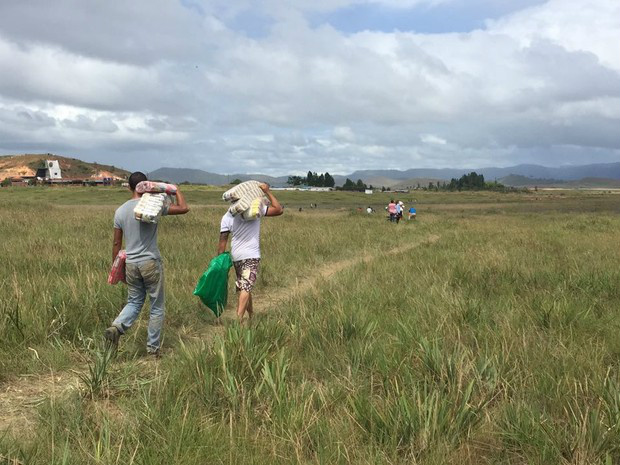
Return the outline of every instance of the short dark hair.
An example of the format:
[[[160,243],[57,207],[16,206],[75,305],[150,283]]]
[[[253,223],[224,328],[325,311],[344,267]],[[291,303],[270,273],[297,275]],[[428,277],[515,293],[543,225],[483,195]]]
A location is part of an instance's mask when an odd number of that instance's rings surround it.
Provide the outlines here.
[[[129,186],[132,191],[135,191],[136,187],[140,182],[147,181],[147,177],[144,173],[140,172],[133,172],[129,177]]]

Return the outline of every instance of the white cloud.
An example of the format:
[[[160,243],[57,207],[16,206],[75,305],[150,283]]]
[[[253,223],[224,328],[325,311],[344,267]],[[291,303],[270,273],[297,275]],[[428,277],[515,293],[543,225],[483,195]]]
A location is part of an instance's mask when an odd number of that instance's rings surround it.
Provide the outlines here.
[[[333,131],[333,138],[338,141],[345,142],[354,142],[356,140],[354,131],[350,127],[346,126],[336,126]]]
[[[29,5],[25,2],[3,2],[0,6],[0,65],[4,71],[0,86],[0,143],[1,151],[62,150],[103,161],[103,155],[136,169],[145,163],[150,170],[162,165],[192,166],[218,171],[233,171],[242,163],[273,173],[316,171],[347,172],[359,168],[486,165],[525,162],[552,163],[619,159],[620,141],[616,135],[620,114],[620,54],[616,43],[620,33],[620,3],[607,1],[552,0],[489,23],[486,30],[448,34],[387,33],[376,30],[347,35],[329,26],[310,27],[304,16],[310,12],[325,11],[361,3],[367,0],[269,1],[261,7],[254,2],[185,2],[187,6],[164,1],[123,3],[68,0],[59,5],[35,0]],[[252,39],[226,25],[229,20],[247,10],[273,19],[268,34]],[[376,2],[395,9],[434,1],[388,0]],[[45,20],[56,27],[38,27]]]
[[[585,2],[580,0],[550,0],[543,5],[532,7],[496,21],[489,22],[489,28],[492,32],[509,35],[526,47],[535,40],[545,39],[557,44],[569,51],[586,51],[592,53],[605,65],[620,71],[620,51],[618,47],[620,28],[620,2],[605,0],[594,0]]]
[[[444,139],[433,134],[424,134],[420,136],[420,139],[423,143],[428,144],[446,145],[447,141]]]

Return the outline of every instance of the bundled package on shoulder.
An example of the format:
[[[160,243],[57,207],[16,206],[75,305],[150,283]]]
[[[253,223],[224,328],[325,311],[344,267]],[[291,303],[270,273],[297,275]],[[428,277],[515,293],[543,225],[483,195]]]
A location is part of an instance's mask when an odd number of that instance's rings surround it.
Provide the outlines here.
[[[164,193],[170,195],[176,195],[177,190],[177,186],[170,184],[162,182],[147,181],[143,181],[138,183],[136,187],[136,192],[140,194],[149,193]]]
[[[235,216],[241,213],[244,219],[257,219],[262,211],[262,205],[266,204],[264,193],[260,187],[259,181],[246,181],[241,183],[225,192],[222,196],[223,200],[233,202],[229,209],[230,213]]]
[[[168,207],[169,203],[169,197],[165,194],[154,194],[146,193],[141,196],[140,200],[134,210],[135,218],[140,221],[148,223],[157,223],[162,215],[164,209]]]
[[[255,199],[251,201],[250,206],[245,210],[241,214],[243,219],[248,220],[254,220],[261,217],[265,211],[265,207],[267,203],[266,199],[262,197]]]

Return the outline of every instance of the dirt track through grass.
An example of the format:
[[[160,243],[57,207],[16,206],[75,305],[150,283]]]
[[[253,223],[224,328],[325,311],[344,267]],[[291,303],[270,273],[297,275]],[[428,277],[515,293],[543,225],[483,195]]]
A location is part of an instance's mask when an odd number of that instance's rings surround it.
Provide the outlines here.
[[[37,407],[47,399],[53,400],[81,390],[81,384],[80,375],[87,372],[88,366],[84,364],[73,370],[57,372],[52,370],[48,373],[21,376],[9,382],[0,385],[0,432],[13,428],[19,427],[19,434],[27,433],[35,424]],[[296,295],[304,294],[317,286],[321,281],[328,280],[338,273],[363,263],[371,261],[380,257],[381,253],[372,254],[367,253],[357,257],[326,264],[306,278],[279,290],[276,296],[266,301],[260,293],[256,296],[255,311],[260,314],[275,306],[282,304]],[[404,254],[424,244],[433,244],[439,239],[438,235],[431,234],[422,240],[387,251],[384,255]],[[223,332],[225,326],[211,326],[197,338],[202,342],[211,341],[216,334]],[[235,315],[229,308],[227,321],[235,321]],[[150,365],[158,363],[151,359],[145,360],[141,363]],[[173,356],[170,351],[167,356]]]

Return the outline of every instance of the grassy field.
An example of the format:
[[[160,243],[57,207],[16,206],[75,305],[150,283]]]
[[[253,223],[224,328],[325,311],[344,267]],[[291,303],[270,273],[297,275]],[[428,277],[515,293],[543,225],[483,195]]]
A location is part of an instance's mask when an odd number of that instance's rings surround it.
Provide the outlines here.
[[[186,194],[193,210],[185,217],[165,218],[160,229],[160,245],[166,268],[167,309],[163,358],[157,362],[145,356],[146,314],[122,341],[119,353],[112,357],[102,349],[101,333],[124,304],[126,289],[105,284],[111,253],[113,211],[128,197],[126,191],[110,188],[0,188],[0,433],[0,464],[413,464],[620,464],[620,269],[618,194],[606,192],[458,193],[417,192],[401,196],[407,204],[415,202],[419,220],[395,225],[385,221],[383,210],[390,194],[277,192],[287,209],[285,216],[263,220],[262,266],[255,300],[260,312],[252,328],[238,327],[233,318],[234,293],[221,326],[191,292],[214,253],[224,206],[220,200],[221,190],[191,187]],[[357,210],[372,204],[379,213],[367,216]]]

